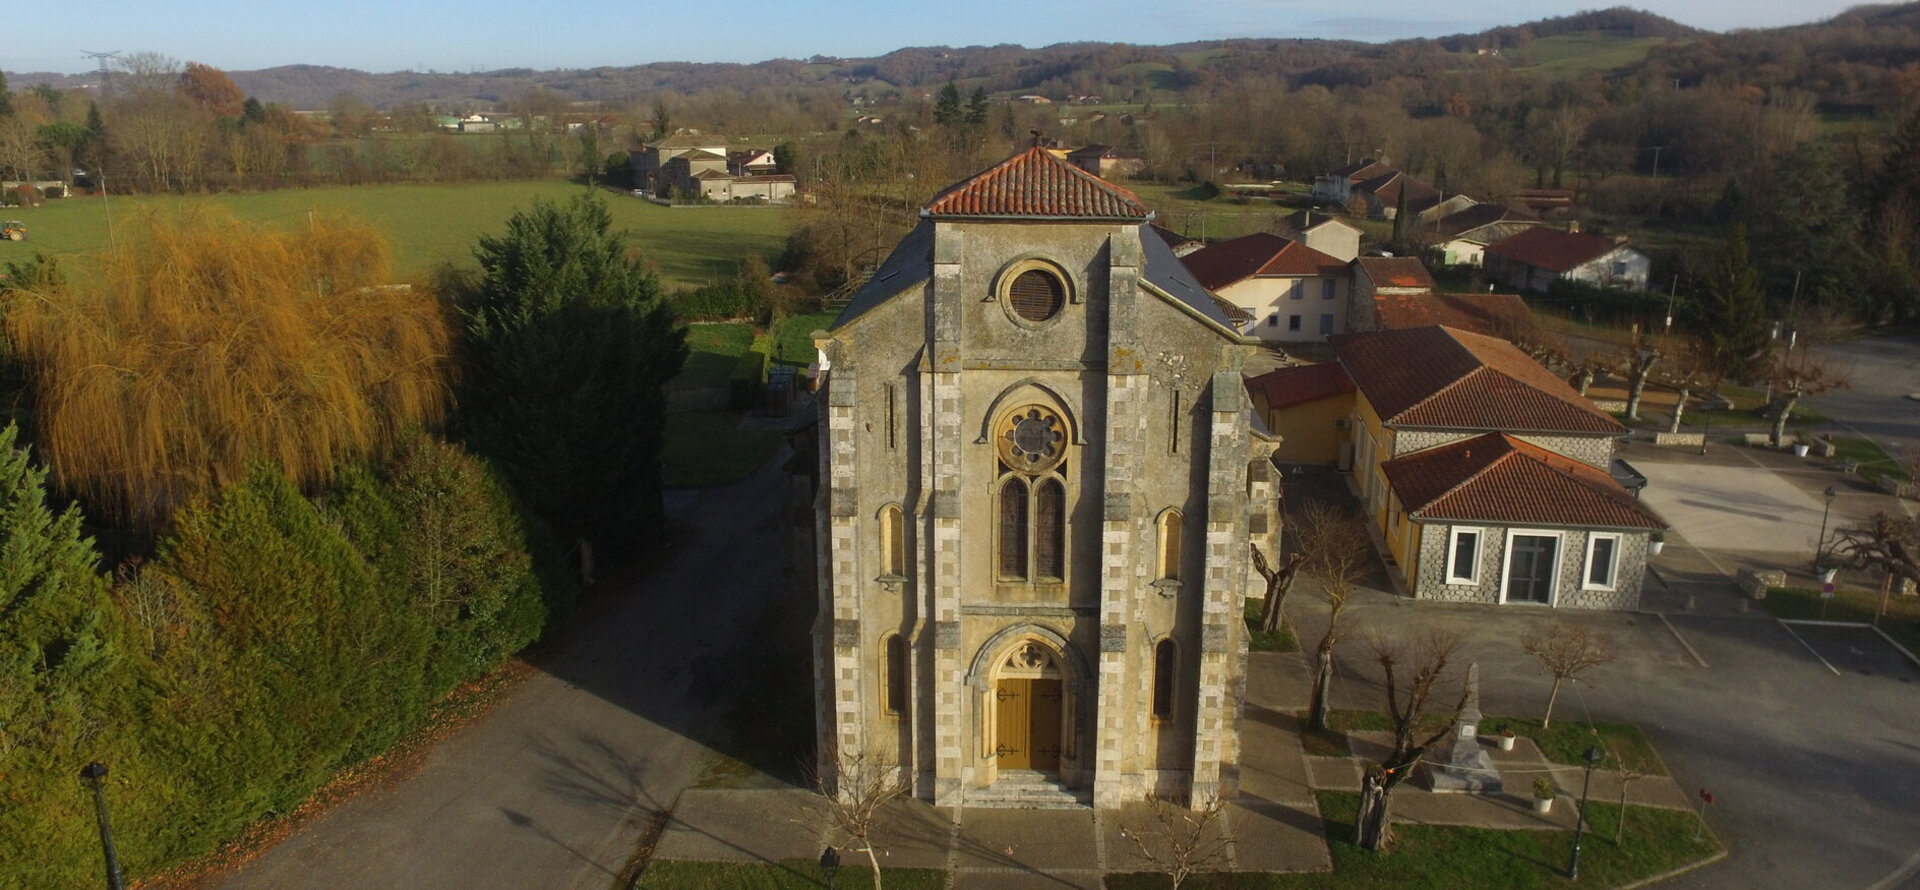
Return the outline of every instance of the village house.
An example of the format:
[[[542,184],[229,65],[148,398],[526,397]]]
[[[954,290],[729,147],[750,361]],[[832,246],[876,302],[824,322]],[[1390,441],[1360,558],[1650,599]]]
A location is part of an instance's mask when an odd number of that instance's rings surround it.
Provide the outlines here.
[[[1538,335],[1532,312],[1518,295],[1497,293],[1440,293],[1424,263],[1412,257],[1364,257],[1354,260],[1354,292],[1348,326],[1349,331],[1390,330],[1440,325],[1517,342],[1533,342]]]
[[[724,137],[704,135],[690,131],[682,130],[664,138],[642,145],[629,153],[636,185],[649,193],[657,194],[667,164],[675,158],[693,153],[687,160],[686,171],[677,175],[687,179],[701,169],[725,169],[726,143]],[[710,160],[703,160],[701,166],[695,167],[691,161],[711,154],[720,160],[716,167]]]
[[[819,604],[814,636],[819,765],[830,781],[857,758],[897,765],[917,796],[944,806],[1090,805],[1113,809],[1155,791],[1203,802],[1237,790],[1246,649],[1242,604],[1259,586],[1247,563],[1250,544],[1278,553],[1277,476],[1269,457],[1276,443],[1251,410],[1241,368],[1258,344],[1242,336],[1149,224],[1152,214],[1136,197],[1035,146],[942,192],[820,339],[819,489],[814,497]]]
[[[1125,153],[1111,146],[1102,144],[1092,144],[1068,153],[1065,158],[1076,167],[1106,179],[1136,176],[1144,167],[1145,161],[1137,155]]]
[[[1364,159],[1343,166],[1316,178],[1312,188],[1312,194],[1315,199],[1345,206],[1353,200],[1353,187],[1376,177],[1396,172],[1383,161],[1375,159]]]
[[[1282,227],[1288,237],[1342,261],[1350,261],[1359,255],[1362,233],[1359,229],[1332,216],[1310,210],[1302,210],[1288,216],[1282,222]]]
[[[1268,233],[1257,233],[1211,245],[1180,258],[1200,283],[1222,300],[1233,305],[1252,322],[1247,332],[1266,342],[1318,342],[1346,330],[1353,279],[1348,264],[1299,242]]]
[[[1568,231],[1546,226],[1533,226],[1485,247],[1482,253],[1487,276],[1522,290],[1545,292],[1560,278],[1598,286],[1645,289],[1650,271],[1650,260],[1646,254],[1632,247],[1622,238],[1617,239],[1579,232],[1576,224],[1570,224],[1574,230]]]
[[[1486,246],[1541,224],[1540,219],[1529,211],[1489,203],[1475,205],[1439,218],[1433,222],[1429,235],[1433,248],[1443,265],[1452,266],[1458,265],[1481,266],[1483,261],[1482,255]]]

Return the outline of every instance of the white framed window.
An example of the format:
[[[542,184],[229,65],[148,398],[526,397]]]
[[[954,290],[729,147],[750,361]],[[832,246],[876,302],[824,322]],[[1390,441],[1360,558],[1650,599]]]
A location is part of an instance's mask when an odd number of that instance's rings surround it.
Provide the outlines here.
[[[1305,298],[1306,284],[1304,279],[1295,279],[1290,283],[1289,294],[1289,298],[1293,300],[1300,300]]]
[[[1552,607],[1557,605],[1564,532],[1560,530],[1515,528],[1507,530],[1501,577],[1501,604],[1522,603]]]
[[[1589,533],[1582,577],[1583,589],[1594,590],[1613,590],[1616,582],[1621,541],[1621,535],[1608,533]]]
[[[1471,585],[1479,583],[1479,568],[1483,530],[1475,527],[1454,526],[1450,528],[1448,540],[1446,578],[1448,584],[1462,584]]]

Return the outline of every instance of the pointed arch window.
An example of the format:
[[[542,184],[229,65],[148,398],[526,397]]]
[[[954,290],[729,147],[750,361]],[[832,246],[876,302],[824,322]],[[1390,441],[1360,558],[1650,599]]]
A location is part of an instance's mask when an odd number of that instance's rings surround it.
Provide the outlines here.
[[[1068,438],[1065,421],[1053,409],[1028,404],[1012,411],[998,422],[995,436],[1000,475],[996,511],[996,568],[1000,581],[1055,583],[1066,581],[1068,535],[1066,521],[1068,493],[1065,480]]]
[[[1169,638],[1164,638],[1157,643],[1154,652],[1154,665],[1152,695],[1152,716],[1159,720],[1169,720],[1173,717],[1175,678],[1177,667],[1177,645]]]
[[[905,576],[907,567],[904,518],[901,508],[895,504],[883,507],[880,515],[882,552],[884,575],[897,578]]]
[[[1041,479],[1036,488],[1033,508],[1034,520],[1034,575],[1040,580],[1063,580],[1065,575],[1065,487],[1059,479]]]
[[[1162,513],[1159,523],[1158,572],[1160,580],[1178,581],[1182,554],[1182,514],[1177,510],[1170,509]]]
[[[1027,570],[1028,554],[1028,489],[1025,479],[1014,477],[1006,480],[1000,489],[999,532],[999,573],[1002,578],[1024,580],[1029,577]]]

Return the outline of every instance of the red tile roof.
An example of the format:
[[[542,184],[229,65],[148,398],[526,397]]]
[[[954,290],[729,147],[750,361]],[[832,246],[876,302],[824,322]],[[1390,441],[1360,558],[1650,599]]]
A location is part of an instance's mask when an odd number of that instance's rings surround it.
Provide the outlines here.
[[[1511,341],[1529,339],[1536,331],[1535,320],[1525,302],[1518,295],[1493,293],[1444,293],[1440,294],[1383,294],[1375,296],[1374,313],[1376,327],[1383,329],[1403,329],[1439,325]]]
[[[1555,526],[1645,529],[1664,529],[1667,524],[1602,470],[1503,434],[1492,433],[1393,458],[1380,466],[1405,509],[1417,519]]]
[[[1627,430],[1511,343],[1492,337],[1441,326],[1415,328],[1335,335],[1330,340],[1341,362],[1386,425],[1405,427],[1618,436]]]
[[[1127,220],[1146,220],[1152,213],[1134,194],[1074,166],[1044,148],[1035,145],[943,191],[924,208],[925,215],[935,218],[1017,218]]]
[[[1415,257],[1358,257],[1353,262],[1379,287],[1410,288],[1419,287],[1431,291],[1437,285],[1422,261]]]
[[[1344,369],[1336,361],[1319,364],[1285,367],[1246,380],[1248,389],[1261,395],[1269,409],[1279,409],[1307,403],[1354,391],[1355,385]]]
[[[1181,259],[1199,282],[1210,290],[1217,290],[1251,277],[1260,276],[1286,277],[1342,274],[1347,266],[1342,261],[1303,244],[1268,233],[1257,233],[1207,246]]]
[[[1615,249],[1618,245],[1613,239],[1585,233],[1572,233],[1544,226],[1535,226],[1486,246],[1485,254],[1556,272],[1565,272],[1598,258]]]

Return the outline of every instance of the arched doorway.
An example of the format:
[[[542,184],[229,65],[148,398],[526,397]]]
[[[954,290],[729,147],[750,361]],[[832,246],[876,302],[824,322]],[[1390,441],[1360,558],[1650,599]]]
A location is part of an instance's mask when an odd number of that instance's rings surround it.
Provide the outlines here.
[[[1063,749],[1064,725],[1066,721],[1066,692],[1058,656],[1048,647],[1036,641],[1028,641],[1014,647],[996,668],[991,695],[994,712],[994,753],[999,770],[1028,770],[1049,773],[1059,773]]]

